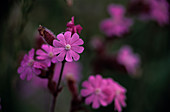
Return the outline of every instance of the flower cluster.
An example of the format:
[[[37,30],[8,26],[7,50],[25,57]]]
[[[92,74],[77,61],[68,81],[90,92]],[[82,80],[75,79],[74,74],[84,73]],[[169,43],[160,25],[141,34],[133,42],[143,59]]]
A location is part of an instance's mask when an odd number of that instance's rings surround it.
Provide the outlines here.
[[[88,105],[92,103],[92,107],[96,109],[100,107],[100,105],[105,106],[109,105],[114,99],[115,105],[115,110],[118,110],[116,111],[121,112],[121,107],[125,107],[126,105],[125,101],[126,97],[125,95],[126,91],[127,90],[112,79],[110,78],[102,78],[102,76],[101,75],[98,75],[94,76],[90,76],[88,80],[83,82],[82,85],[85,88],[81,90],[81,95],[84,97],[86,97],[85,102]]]
[[[65,33],[61,33],[56,36],[49,30],[46,28],[40,25],[38,29],[39,32],[45,42],[46,43],[41,45],[41,49],[37,49],[36,52],[36,57],[35,54],[35,49],[32,48],[27,55],[26,53],[21,63],[21,65],[18,69],[18,73],[20,74],[20,77],[23,81],[26,77],[27,80],[31,80],[34,74],[35,75],[41,75],[42,71],[44,71],[48,72],[50,67],[51,67],[52,63],[54,64],[58,64],[63,61],[66,60],[67,62],[78,61],[80,58],[79,54],[83,52],[85,47],[79,46],[84,44],[84,42],[83,40],[79,38],[79,36],[76,32],[80,33],[80,32],[82,29],[83,28],[79,25],[74,25],[74,17],[72,17],[72,21],[67,24],[67,28]]]
[[[129,28],[132,24],[132,20],[128,18],[126,18],[124,17],[125,13],[125,10],[123,6],[119,5],[112,4],[108,6],[108,11],[111,16],[111,18],[107,19],[102,21],[100,25],[101,30],[109,37],[116,36],[121,37],[121,36],[129,31]]]

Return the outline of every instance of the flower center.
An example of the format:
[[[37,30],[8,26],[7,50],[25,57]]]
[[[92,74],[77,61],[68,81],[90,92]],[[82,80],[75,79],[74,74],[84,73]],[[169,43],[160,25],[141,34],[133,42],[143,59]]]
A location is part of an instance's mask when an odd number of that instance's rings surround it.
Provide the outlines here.
[[[53,53],[51,52],[49,52],[49,57],[53,57]]]
[[[96,88],[95,91],[96,94],[100,94],[101,93],[101,89],[100,88]]]
[[[32,66],[34,62],[33,58],[32,60],[31,58],[28,63],[28,66]]]
[[[120,93],[120,91],[118,89],[116,92],[116,95],[119,95]]]
[[[70,50],[71,48],[71,47],[68,43],[65,47],[66,50]]]

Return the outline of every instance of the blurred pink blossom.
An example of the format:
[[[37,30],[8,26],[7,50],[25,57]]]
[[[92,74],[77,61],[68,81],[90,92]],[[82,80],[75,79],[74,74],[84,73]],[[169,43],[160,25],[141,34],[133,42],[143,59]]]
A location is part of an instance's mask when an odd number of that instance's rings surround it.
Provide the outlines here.
[[[100,107],[101,106],[99,105],[106,106],[114,101],[115,103],[115,110],[117,110],[119,112],[123,111],[121,107],[125,107],[126,106],[125,99],[126,99],[125,92],[126,94],[126,89],[113,80],[114,79],[109,78],[103,79],[101,75],[97,75],[95,76],[90,76],[88,80],[89,81],[84,81],[82,85],[85,88],[81,90],[81,95],[84,97],[86,97],[85,102],[88,105],[92,103],[92,107],[96,109]]]
[[[72,34],[77,33],[79,33],[80,34],[82,29],[83,29],[79,24],[77,25],[74,24],[74,16],[70,19],[72,20],[68,22],[66,26],[67,26],[66,32],[67,31],[73,32],[72,33]]]
[[[27,80],[32,80],[30,79],[34,76],[32,75],[39,75],[41,73],[40,69],[47,67],[43,64],[39,62],[34,60],[34,52],[35,50],[33,48],[29,51],[28,56],[26,53],[21,63],[21,65],[18,69],[18,73],[20,74],[20,77],[23,81],[26,77]]]
[[[74,33],[71,37],[71,32],[68,31],[64,33],[64,35],[61,33],[57,35],[57,39],[59,40],[54,40],[53,43],[54,47],[55,47],[53,51],[54,51],[54,54],[58,54],[57,59],[59,61],[63,61],[65,57],[66,62],[67,61],[68,62],[72,62],[74,58],[75,61],[78,61],[80,57],[78,53],[82,53],[84,49],[84,47],[78,45],[82,45],[84,43],[82,39],[80,39],[78,34],[76,33]]]
[[[107,79],[108,87],[107,85],[108,88],[106,89],[110,88],[112,94],[107,95],[110,96],[108,98],[108,102],[112,102],[110,101],[114,100],[115,110],[117,110],[119,112],[123,111],[122,110],[121,106],[122,107],[125,107],[126,105],[125,101],[126,97],[125,95],[126,91],[127,90],[116,82],[114,81],[110,78]]]
[[[108,36],[110,37],[112,36],[116,36],[120,37],[124,34],[128,32],[129,32],[129,28],[132,24],[132,20],[128,18],[126,18],[124,17],[125,11],[124,7],[120,5],[110,4],[108,7],[108,11],[111,17],[111,18],[106,19],[101,22],[100,27],[103,32]]]
[[[63,75],[62,76],[62,80],[66,80],[71,78],[71,80],[73,80],[77,82],[79,82],[81,78],[82,74],[81,73],[82,68],[80,63],[76,62],[66,62],[64,68]],[[59,76],[61,71],[61,67],[62,63],[60,62],[58,62],[55,67],[54,78],[53,79],[57,81],[58,81]]]
[[[36,58],[43,61],[46,65],[47,63],[48,68],[49,67],[51,66],[51,62],[56,63],[57,61],[56,57],[58,56],[54,55],[53,49],[55,48],[51,46],[46,44],[44,44],[40,47],[44,50],[38,49],[36,52],[36,53],[38,56]]]
[[[150,0],[151,12],[150,11],[151,15],[150,13],[152,19],[158,22],[161,26],[169,23],[169,14],[170,16],[169,9],[169,5],[167,1],[165,0]]]
[[[130,46],[123,46],[119,51],[117,55],[117,59],[118,63],[121,63],[119,64],[124,65],[128,73],[134,75],[136,74],[138,67],[139,69],[140,63],[140,58],[138,54],[134,54]]]
[[[91,75],[88,80],[89,81],[84,81],[82,84],[82,86],[85,88],[81,90],[81,95],[84,97],[86,97],[85,102],[85,103],[89,105],[90,104],[92,103],[92,107],[96,109],[100,107],[100,105],[105,106],[109,105],[108,104],[106,99],[107,97],[106,93],[105,95],[103,91],[107,86],[107,84],[106,80],[105,80],[99,75],[93,76]]]

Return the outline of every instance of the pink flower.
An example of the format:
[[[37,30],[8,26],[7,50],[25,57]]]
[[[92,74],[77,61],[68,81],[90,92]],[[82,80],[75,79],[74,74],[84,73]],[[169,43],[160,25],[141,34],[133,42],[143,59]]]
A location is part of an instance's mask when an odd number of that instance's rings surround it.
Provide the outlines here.
[[[18,69],[18,73],[20,74],[20,77],[23,81],[26,77],[28,81],[29,80],[34,76],[32,75],[39,75],[41,73],[40,69],[43,68],[47,67],[41,63],[38,63],[40,62],[34,60],[34,52],[35,50],[33,48],[29,51],[28,56],[26,53],[21,63],[21,65]]]
[[[85,102],[87,104],[91,104],[92,102],[92,107],[96,109],[100,107],[100,105],[105,106],[112,103],[113,99],[115,103],[115,110],[118,110],[118,112],[121,112],[121,107],[125,107],[126,105],[125,101],[126,97],[126,95],[125,97],[126,89],[124,88],[112,79],[111,78],[107,78],[105,79],[100,76],[102,75],[98,75],[94,76],[90,76],[88,80],[89,81],[84,81],[82,85],[85,88],[81,90],[81,95],[84,97],[86,97]]]
[[[107,92],[108,96],[109,96],[107,100],[109,104],[110,103],[114,100],[115,110],[117,110],[119,112],[123,111],[122,110],[121,106],[122,107],[125,107],[126,105],[125,101],[126,97],[125,95],[126,91],[127,90],[116,82],[111,79],[112,78],[108,78],[106,79],[108,84],[107,83],[107,88],[105,89],[109,90],[110,87],[110,91],[111,91],[109,95],[107,91],[104,91],[106,93]]]
[[[79,24],[77,25],[74,24],[74,16],[70,19],[72,20],[68,22],[66,26],[67,26],[66,32],[67,31],[73,32],[71,33],[73,34],[78,32],[80,34],[82,29],[83,29]]]
[[[116,5],[112,4],[108,6],[108,11],[111,16],[111,18],[103,20],[100,25],[101,30],[108,36],[110,37],[112,36],[116,36],[120,37],[124,34],[128,32],[129,32],[129,28],[132,24],[132,20],[128,18],[125,18],[124,16],[125,10],[123,6],[119,5]]]
[[[169,5],[167,1],[165,0],[150,0],[151,12],[150,10],[151,15],[150,13],[152,19],[157,21],[161,26],[169,23],[169,10],[168,12],[169,8]]]
[[[139,54],[134,54],[132,51],[131,47],[129,46],[123,46],[118,53],[117,58],[118,63],[121,63],[119,64],[124,65],[129,74],[133,74],[134,76],[136,74],[137,70],[139,67],[140,63],[140,59],[138,55]]]
[[[44,44],[40,47],[44,50],[38,49],[36,52],[36,54],[39,56],[35,57],[40,60],[41,60],[46,63],[49,68],[51,66],[51,62],[56,63],[57,62],[56,55],[54,55],[53,49],[55,48],[51,46],[46,44]]]
[[[81,76],[81,72],[82,68],[80,63],[76,62],[73,62],[69,63],[71,62],[66,62],[64,68],[62,78],[62,80],[67,80],[69,78],[73,79],[74,81],[79,82],[81,78],[82,74]],[[61,64],[63,63],[60,62],[56,64],[55,69],[54,76],[54,80],[57,80],[57,82],[60,74],[61,68]]]
[[[73,34],[71,38],[71,32],[68,31],[64,33],[64,36],[62,33],[57,35],[57,39],[59,40],[55,40],[54,39],[53,44],[55,47],[53,51],[56,54],[60,54],[57,56],[57,60],[59,61],[63,61],[65,57],[65,59],[66,61],[71,62],[72,62],[74,58],[75,61],[78,61],[80,57],[78,53],[82,53],[84,49],[84,47],[78,45],[82,45],[84,43],[82,39],[80,39],[78,34],[76,33]]]
[[[100,105],[105,106],[107,106],[108,105],[107,100],[107,96],[108,98],[107,94],[106,94],[102,91],[107,87],[107,83],[106,80],[105,80],[99,75],[95,75],[97,76],[90,76],[88,80],[89,81],[84,81],[82,85],[85,88],[81,90],[81,95],[84,97],[86,97],[85,102],[85,103],[89,105],[90,104],[92,103],[92,107],[96,109],[100,107]]]

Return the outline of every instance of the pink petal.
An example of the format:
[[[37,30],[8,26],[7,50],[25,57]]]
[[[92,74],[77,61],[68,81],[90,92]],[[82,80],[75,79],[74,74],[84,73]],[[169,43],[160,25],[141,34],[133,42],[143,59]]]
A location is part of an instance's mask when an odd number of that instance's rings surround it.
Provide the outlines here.
[[[75,61],[78,61],[80,57],[80,55],[75,52],[71,50],[70,51],[70,52],[72,56]]]
[[[92,88],[91,84],[87,81],[85,81],[82,83],[82,87],[87,88]]]
[[[47,58],[47,56],[40,55],[42,56],[37,56],[36,59],[43,60]]]
[[[54,63],[57,63],[58,62],[57,57],[58,56],[54,56],[51,61]]]
[[[66,45],[62,43],[57,40],[53,40],[53,45],[56,47],[64,47]]]
[[[28,55],[31,59],[33,59],[35,50],[33,47],[29,52]]]
[[[121,110],[121,106],[117,98],[115,100],[115,110],[118,110],[118,112],[121,112],[122,108]]]
[[[96,82],[95,84],[96,81],[94,76],[90,76],[89,79],[89,81],[92,86],[92,87],[96,88]]]
[[[85,44],[83,43],[85,42],[81,39],[79,39],[73,43],[72,42],[72,46],[81,45]]]
[[[78,46],[72,46],[71,49],[76,52],[78,53],[82,53],[84,49],[84,47]]]
[[[73,61],[72,56],[70,51],[67,51],[66,55],[66,59],[65,57],[66,61],[71,62]]]
[[[76,33],[75,32],[72,36],[70,44],[71,44],[71,45],[79,39],[79,35]]]
[[[26,77],[26,72],[22,72],[20,76],[20,77],[23,81]]]
[[[66,43],[64,35],[61,33],[57,35],[57,39],[61,41],[59,42],[64,45],[66,45]]]
[[[54,55],[58,54],[62,52],[64,51],[62,50],[65,50],[63,47],[61,48],[54,48],[53,51]]]
[[[99,105],[98,97],[96,95],[93,100],[92,107],[96,109],[99,108],[100,104]]]
[[[67,44],[70,44],[71,34],[71,33],[72,32],[68,31],[64,33],[64,36]]]
[[[95,84],[96,82],[96,87],[100,87],[100,86],[102,83],[102,77],[100,75],[96,75],[96,80]]]
[[[44,44],[40,47],[48,53],[50,49],[50,45]]]
[[[107,106],[108,104],[104,99],[100,98],[99,97],[99,101],[102,106]]]
[[[85,99],[85,103],[88,104],[92,103],[93,100],[95,96],[94,94],[93,94],[89,96]]]
[[[23,72],[24,71],[24,67],[22,67],[20,66],[17,71],[19,74]]]
[[[39,75],[41,72],[39,69],[33,68],[32,67],[33,72],[37,75]]]
[[[81,91],[81,95],[84,97],[89,95],[93,93],[93,90],[91,89],[82,89]]]
[[[63,61],[66,54],[66,51],[64,49],[57,57],[58,62],[59,61]]]
[[[46,56],[48,54],[46,53],[40,49],[39,48],[36,52],[37,55],[41,55]]]

